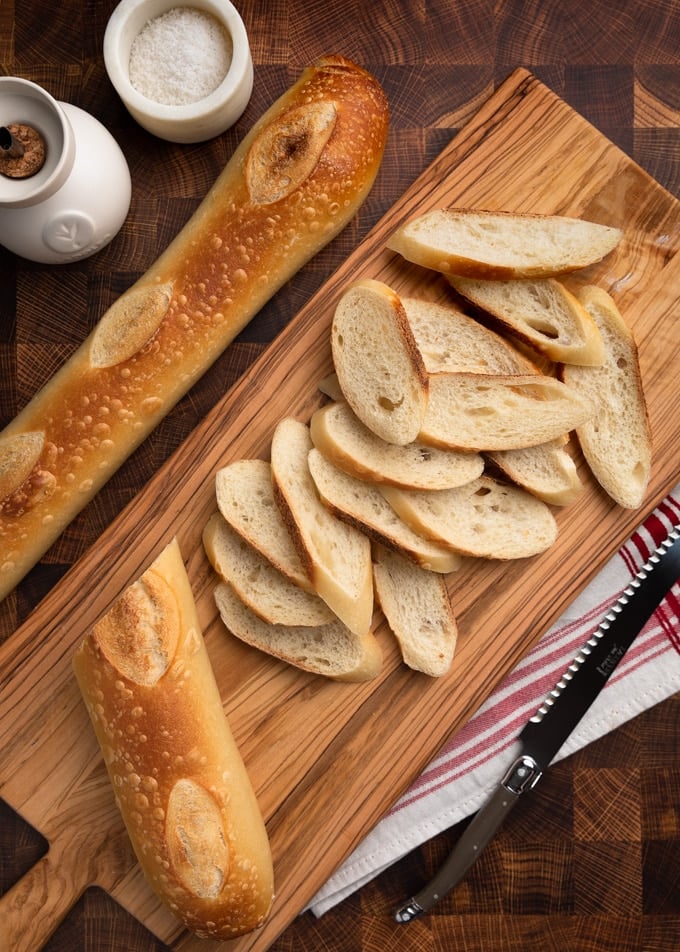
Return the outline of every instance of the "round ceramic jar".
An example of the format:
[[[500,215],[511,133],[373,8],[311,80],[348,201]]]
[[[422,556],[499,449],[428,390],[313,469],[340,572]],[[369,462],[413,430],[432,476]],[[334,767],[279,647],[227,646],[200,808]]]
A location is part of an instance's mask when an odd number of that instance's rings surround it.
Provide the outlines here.
[[[124,222],[131,202],[131,180],[128,165],[121,150],[107,129],[90,114],[71,104],[57,101],[44,89],[31,81],[16,77],[0,77],[0,125],[8,129],[14,126],[32,132],[44,148],[44,163],[25,177],[7,177],[0,167],[0,243],[13,252],[29,260],[50,264],[70,263],[92,255],[112,240]]]
[[[142,127],[159,138],[178,143],[191,143],[204,141],[219,135],[236,122],[243,112],[251,96],[253,83],[253,66],[247,34],[239,13],[228,0],[122,0],[112,13],[105,32],[103,49],[105,65],[111,82],[129,112]],[[231,39],[231,59],[225,76],[211,92],[193,102],[167,103],[157,101],[141,91],[130,79],[130,61],[133,45],[142,31],[160,17],[176,10],[201,12],[216,19]]]

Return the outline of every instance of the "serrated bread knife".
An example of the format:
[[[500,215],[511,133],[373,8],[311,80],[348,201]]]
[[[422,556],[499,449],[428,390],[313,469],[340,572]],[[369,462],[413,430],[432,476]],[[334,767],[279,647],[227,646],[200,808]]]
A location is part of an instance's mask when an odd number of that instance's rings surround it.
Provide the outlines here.
[[[649,558],[607,613],[595,633],[591,636],[519,735],[520,752],[488,800],[475,816],[445,862],[431,881],[419,892],[395,911],[396,922],[406,923],[428,911],[463,878],[523,793],[532,789],[602,689],[634,640],[675,582],[680,578],[680,531],[676,527]]]

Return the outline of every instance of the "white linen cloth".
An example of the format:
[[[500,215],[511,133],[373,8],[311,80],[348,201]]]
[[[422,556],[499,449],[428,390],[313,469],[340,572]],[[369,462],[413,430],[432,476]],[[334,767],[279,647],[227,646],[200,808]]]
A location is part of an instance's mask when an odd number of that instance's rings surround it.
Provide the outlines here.
[[[586,641],[597,628],[603,616],[653,550],[665,540],[670,529],[680,522],[680,487],[679,483],[523,660],[506,678],[467,724],[448,743],[403,796],[313,898],[309,907],[317,917],[323,914],[417,846],[477,811],[501,778],[518,750],[517,735]],[[602,692],[554,759],[569,755],[680,690],[680,587],[677,583],[626,654]]]

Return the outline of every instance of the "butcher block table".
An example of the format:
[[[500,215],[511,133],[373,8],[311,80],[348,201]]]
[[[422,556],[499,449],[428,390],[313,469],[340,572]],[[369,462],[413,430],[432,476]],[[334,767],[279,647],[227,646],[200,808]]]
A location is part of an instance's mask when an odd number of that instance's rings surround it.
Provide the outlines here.
[[[680,193],[680,5],[674,0],[554,0],[406,0],[326,2],[286,0],[237,3],[250,38],[256,77],[251,102],[235,127],[211,142],[183,147],[157,140],[137,126],[121,105],[104,72],[101,40],[115,0],[10,0],[0,5],[0,73],[24,77],[98,117],[114,134],[130,165],[134,192],[129,217],[113,243],[85,262],[62,267],[34,265],[0,249],[0,427],[11,419],[87,335],[107,306],[146,270],[195,209],[246,130],[311,60],[335,51],[367,67],[382,82],[391,106],[390,140],[376,185],[352,223],[275,296],[118,472],[0,607],[0,878],[1,930],[26,900],[23,948],[93,952],[217,948],[190,938],[158,909],[136,867],[70,675],[69,653],[91,622],[175,532],[180,539],[230,721],[252,775],[271,834],[279,885],[273,919],[259,937],[218,948],[362,952],[459,949],[468,952],[670,952],[680,945],[680,697],[672,697],[552,768],[528,801],[519,805],[466,881],[421,921],[398,927],[391,912],[436,870],[465,825],[448,830],[414,851],[320,919],[301,911],[316,889],[622,542],[678,479],[677,297]],[[325,335],[333,300],[353,276],[383,277],[408,291],[417,277],[385,255],[384,239],[395,221],[433,202],[457,200],[501,207],[623,215],[631,234],[632,298],[649,359],[654,425],[663,437],[644,513],[617,511],[591,485],[580,516],[560,522],[562,550],[537,563],[531,580],[520,565],[507,569],[507,611],[514,611],[541,579],[547,586],[543,605],[531,598],[521,619],[530,637],[508,626],[508,647],[494,663],[474,639],[488,628],[498,567],[472,576],[460,599],[461,642],[451,680],[428,686],[401,666],[393,647],[386,647],[386,670],[376,685],[338,686],[301,674],[228,642],[210,606],[214,580],[200,549],[200,530],[211,509],[211,476],[220,461],[265,451],[275,421],[289,411],[303,418],[315,405],[318,374],[329,368]],[[668,249],[648,248],[643,227],[653,214],[671,222]],[[563,562],[562,581],[548,585],[557,558]],[[301,742],[312,711],[317,734]],[[582,518],[590,520],[592,541],[587,549]]]

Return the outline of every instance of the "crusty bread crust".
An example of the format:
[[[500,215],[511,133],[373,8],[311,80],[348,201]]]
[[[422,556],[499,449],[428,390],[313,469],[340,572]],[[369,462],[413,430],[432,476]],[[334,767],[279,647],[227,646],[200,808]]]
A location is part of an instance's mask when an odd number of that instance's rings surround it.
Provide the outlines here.
[[[230,730],[201,632],[192,593],[177,541],[173,540],[141,577],[126,590],[78,648],[73,660],[75,673],[106,762],[115,797],[143,871],[159,897],[192,932],[204,937],[230,939],[262,925],[273,902],[273,868],[267,833],[250,780]]]
[[[304,71],[297,83],[272,105],[242,142],[191,219],[150,269],[108,309],[93,332],[62,368],[0,434],[0,599],[6,596],[129,455],[205,371],[265,302],[311,257],[344,227],[368,194],[380,165],[387,135],[388,109],[383,91],[373,76],[339,56],[328,56]]]

